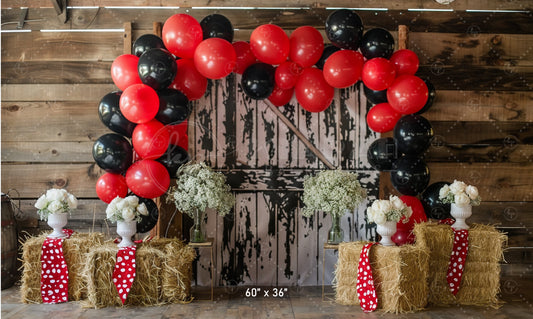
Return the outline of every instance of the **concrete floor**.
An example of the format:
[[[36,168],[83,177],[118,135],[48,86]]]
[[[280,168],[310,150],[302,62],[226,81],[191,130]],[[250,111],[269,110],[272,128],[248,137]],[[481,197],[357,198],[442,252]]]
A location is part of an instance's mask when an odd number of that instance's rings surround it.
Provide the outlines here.
[[[493,319],[508,318],[533,318],[533,280],[523,280],[515,281],[502,280],[502,299],[507,302],[499,309],[467,306],[441,307],[432,307],[418,313],[397,315],[378,313],[364,314],[358,306],[343,306],[330,301],[322,301],[321,287],[290,287],[283,298],[265,297],[261,293],[255,298],[245,296],[246,288],[242,287],[224,288],[215,288],[214,301],[196,301],[192,303],[183,305],[178,304],[155,307],[132,307],[118,308],[112,307],[101,309],[82,309],[78,302],[72,302],[53,305],[31,304],[24,304],[20,302],[20,295],[18,286],[1,291],[1,317],[14,319],[55,318],[191,318],[301,318],[309,319],[317,318],[422,318],[427,319],[440,318],[444,319],[451,318],[455,319],[464,318],[489,318]]]

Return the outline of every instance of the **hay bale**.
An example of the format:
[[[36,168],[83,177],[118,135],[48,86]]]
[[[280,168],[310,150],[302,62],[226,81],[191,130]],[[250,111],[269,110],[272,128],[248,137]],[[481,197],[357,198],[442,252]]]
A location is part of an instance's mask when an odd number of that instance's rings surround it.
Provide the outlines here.
[[[412,312],[423,309],[427,303],[428,289],[426,279],[428,275],[428,253],[425,249],[409,245],[398,247],[388,247],[377,245],[370,248],[370,262],[372,267],[374,282],[378,298],[378,308],[385,312],[398,313]],[[334,286],[336,293],[336,302],[345,305],[359,305],[356,287],[358,262],[362,248],[368,242],[358,242],[339,243],[339,256],[335,274],[335,281]]]
[[[155,239],[149,242],[138,244],[136,252],[136,277],[124,305],[151,306],[168,303],[183,303],[191,301],[190,290],[192,271],[192,262],[196,256],[194,250],[176,239]],[[118,248],[116,244],[109,242],[88,254],[88,261],[84,272],[88,285],[88,299],[81,305],[85,307],[99,308],[111,306],[123,306],[112,280],[112,275],[115,265]]]
[[[464,305],[490,306],[496,308],[501,307],[501,301],[497,298],[500,288],[500,262],[503,258],[503,246],[507,239],[506,235],[499,232],[492,226],[477,224],[473,224],[469,231],[469,248],[464,270],[460,289],[455,297],[450,291],[446,279],[450,255],[453,248],[453,231],[449,225],[430,223],[415,224],[414,232],[416,237],[416,246],[425,248],[430,252],[429,273],[428,283],[429,287],[429,303],[435,305],[453,305],[457,304]]]
[[[68,297],[69,301],[76,301],[86,298],[87,292],[87,286],[82,274],[82,270],[86,263],[86,257],[90,250],[103,242],[103,234],[99,233],[75,233],[68,239],[63,241],[63,254],[69,270]],[[42,303],[40,287],[41,271],[41,263],[40,261],[43,243],[49,233],[50,232],[46,232],[37,237],[31,237],[26,240],[22,246],[22,264],[23,270],[21,290],[21,301],[25,303]]]

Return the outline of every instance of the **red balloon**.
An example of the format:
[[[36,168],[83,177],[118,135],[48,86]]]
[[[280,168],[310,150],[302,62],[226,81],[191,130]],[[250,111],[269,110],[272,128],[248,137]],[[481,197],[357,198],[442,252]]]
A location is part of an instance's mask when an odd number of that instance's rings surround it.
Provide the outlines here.
[[[360,78],[364,62],[364,59],[361,53],[351,50],[341,50],[334,53],[328,57],[324,64],[323,71],[325,80],[332,86],[336,88],[346,88],[356,83]]]
[[[131,85],[136,84],[143,84],[139,76],[137,67],[139,59],[140,58],[136,56],[131,54],[125,54],[121,55],[114,60],[111,66],[111,76],[113,81],[118,88],[123,91]]]
[[[412,239],[414,239],[409,231],[400,230],[396,230],[398,231],[392,236],[391,235],[391,240],[399,246],[401,246],[405,244],[411,244],[415,241]]]
[[[126,182],[130,190],[137,196],[145,198],[155,198],[161,196],[167,191],[170,184],[170,177],[168,172],[164,165],[154,160],[145,159],[133,163],[128,169],[126,173]]]
[[[334,88],[329,85],[325,80],[322,71],[316,68],[306,68],[301,74],[295,87],[295,92],[297,100],[304,109],[311,112],[319,112],[323,111],[329,107],[334,97]]]
[[[394,81],[395,77],[395,68],[393,64],[388,60],[384,58],[378,57],[369,60],[365,62],[362,71],[362,80],[365,85],[369,88],[373,90],[379,91],[387,89]]]
[[[257,62],[257,58],[255,56],[252,51],[249,43],[244,41],[237,41],[232,44],[236,54],[236,62],[235,67],[233,71],[236,73],[241,74],[245,71],[247,67]]]
[[[402,49],[393,53],[390,59],[390,61],[394,64],[396,72],[396,76],[405,75],[403,74],[413,75],[417,72],[419,65],[419,60],[417,55],[413,51],[406,49]]]
[[[168,147],[170,139],[170,135],[166,127],[160,122],[155,119],[149,122],[137,125],[134,130],[132,136],[132,141],[133,147],[137,154],[143,159],[156,159],[162,156],[166,151]]]
[[[149,86],[144,84],[135,84],[128,87],[122,94],[119,101],[120,110],[126,119],[137,124],[149,122],[155,117],[159,109],[159,98],[155,90]]]
[[[289,61],[285,61],[279,65],[276,69],[275,74],[275,82],[278,87],[285,90],[293,88],[296,84],[301,73],[302,73],[303,69],[300,65],[294,62]]]
[[[404,224],[405,217],[397,223],[397,229],[399,230],[412,231],[415,223],[419,223],[427,221],[427,217],[425,213],[423,205],[417,197],[405,195],[402,195],[400,198],[404,203],[412,209],[412,214],[408,221]]]
[[[185,94],[189,101],[197,100],[204,96],[207,86],[207,78],[198,72],[194,64],[194,61],[190,59],[180,59],[176,61],[177,63],[177,72],[175,77],[170,87],[170,88],[178,90]]]
[[[276,84],[272,93],[268,98],[268,99],[273,105],[278,106],[278,107],[283,106],[290,102],[294,92],[294,88],[286,89],[287,90],[279,88]]]
[[[258,27],[253,31],[250,37],[250,43],[251,49],[255,56],[262,62],[273,65],[279,64],[285,61],[289,55],[290,47],[290,42],[289,38],[281,27],[271,24],[266,24]]]
[[[400,75],[387,90],[387,99],[393,109],[402,114],[412,114],[421,110],[427,102],[429,93],[428,88],[424,81],[418,77],[413,75]]]
[[[203,41],[203,32],[199,22],[192,16],[185,14],[174,14],[165,21],[162,30],[162,39],[167,50],[179,57],[192,59],[197,46]]]
[[[128,188],[124,176],[117,174],[110,173],[106,173],[97,180],[96,186],[96,191],[97,195],[100,199],[106,203],[110,203],[112,200],[118,196],[123,198],[127,196]]]
[[[381,133],[388,132],[394,129],[394,127],[401,116],[401,114],[397,113],[390,105],[389,103],[381,103],[372,107],[368,112],[366,120],[369,128],[375,132]]]
[[[171,144],[179,146],[186,150],[188,150],[188,124],[187,120],[175,125],[167,125],[166,127],[170,135],[170,142]]]
[[[236,54],[232,45],[226,40],[219,38],[209,38],[202,41],[198,46],[194,54],[194,64],[199,73],[210,79],[220,79],[230,74],[234,69],[236,61]]]
[[[290,48],[289,59],[299,64],[304,68],[313,66],[321,57],[324,47],[324,41],[321,34],[316,28],[309,26],[302,26],[293,31],[290,37]]]

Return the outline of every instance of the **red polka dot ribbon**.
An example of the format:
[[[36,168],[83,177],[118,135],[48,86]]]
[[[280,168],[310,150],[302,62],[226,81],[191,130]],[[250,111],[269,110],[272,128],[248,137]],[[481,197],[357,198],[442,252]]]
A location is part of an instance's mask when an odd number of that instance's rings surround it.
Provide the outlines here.
[[[113,282],[118,292],[120,298],[123,305],[130,291],[130,289],[134,281],[136,274],[136,264],[135,262],[136,246],[121,247],[117,253],[115,268],[113,274]]]
[[[359,302],[361,307],[364,312],[371,312],[377,309],[378,300],[375,289],[373,279],[372,270],[369,259],[369,253],[371,246],[378,243],[369,243],[364,245],[361,252],[358,266],[357,279],[356,285]]]
[[[42,302],[46,304],[54,304],[68,301],[68,268],[64,258],[62,244],[64,240],[72,235],[73,231],[68,229],[64,229],[63,232],[67,236],[64,238],[57,238],[47,237],[43,243],[41,255],[41,282],[40,282]]]
[[[468,229],[458,230],[454,230],[454,240],[452,252],[450,258],[447,275],[447,280],[450,290],[453,295],[457,294],[459,290],[463,273],[468,251]]]

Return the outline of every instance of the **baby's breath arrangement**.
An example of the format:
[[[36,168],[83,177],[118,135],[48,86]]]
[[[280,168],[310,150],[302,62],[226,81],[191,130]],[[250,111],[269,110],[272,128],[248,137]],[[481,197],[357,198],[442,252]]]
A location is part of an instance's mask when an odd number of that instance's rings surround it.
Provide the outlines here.
[[[194,219],[195,210],[204,211],[208,208],[216,210],[222,216],[228,214],[235,204],[235,198],[231,191],[230,186],[226,184],[226,177],[221,173],[213,171],[212,168],[203,163],[194,163],[190,162],[180,167],[177,172],[176,186],[172,187],[169,192],[168,200],[173,201],[179,211],[186,213]]]
[[[366,192],[359,182],[356,174],[337,169],[338,170],[328,170],[319,172],[316,176],[306,176],[304,180],[304,187],[303,202],[305,206],[302,211],[303,215],[309,217],[316,211],[322,211],[337,217],[344,215],[345,211],[355,209],[366,197]]]

